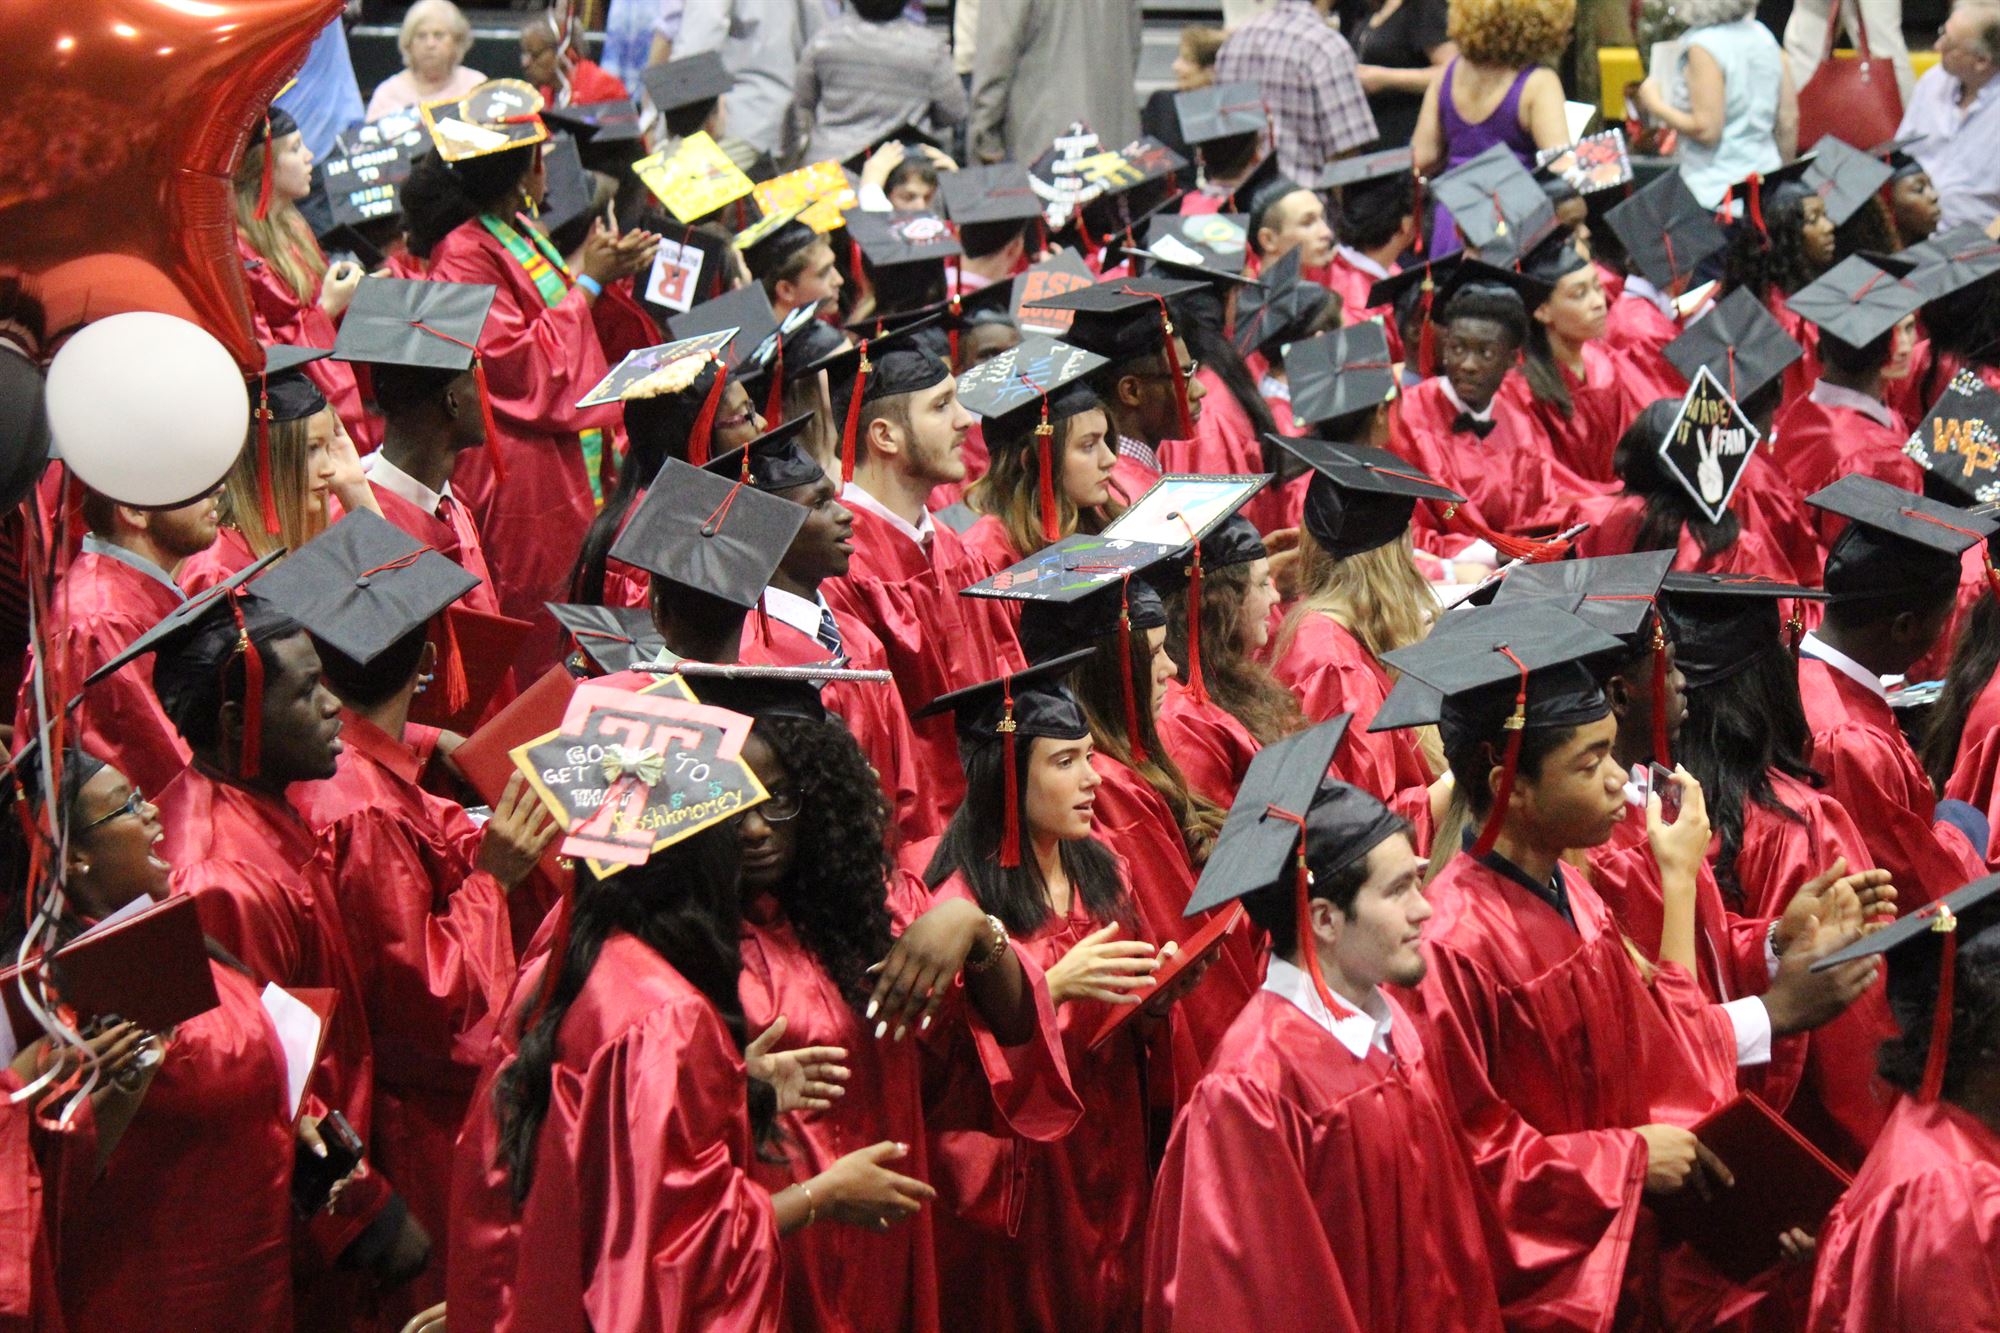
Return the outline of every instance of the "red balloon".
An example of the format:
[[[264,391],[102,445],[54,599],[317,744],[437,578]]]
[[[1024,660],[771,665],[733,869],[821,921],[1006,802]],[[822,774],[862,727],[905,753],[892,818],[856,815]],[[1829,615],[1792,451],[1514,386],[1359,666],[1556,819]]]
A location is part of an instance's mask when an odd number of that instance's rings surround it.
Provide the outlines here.
[[[245,366],[262,365],[237,249],[232,177],[252,127],[283,83],[297,71],[317,34],[342,10],[342,0],[5,0],[0,5],[0,50],[7,51],[8,85],[0,113],[0,275],[19,275],[44,304],[52,337],[105,315],[143,309],[175,315],[205,327]]]

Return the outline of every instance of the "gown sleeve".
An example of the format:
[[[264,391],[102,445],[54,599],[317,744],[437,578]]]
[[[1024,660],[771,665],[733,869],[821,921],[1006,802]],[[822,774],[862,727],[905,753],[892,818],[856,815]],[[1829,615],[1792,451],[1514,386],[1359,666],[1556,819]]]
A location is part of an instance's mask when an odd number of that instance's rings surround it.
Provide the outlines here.
[[[1871,1333],[1892,1328],[1900,1333],[2000,1333],[2000,1200],[2000,1168],[1980,1162],[1958,1171],[1928,1171],[1875,1201],[1859,1216],[1849,1219],[1821,1258],[1814,1284],[1808,1327],[1811,1333]]]
[[[1912,809],[1892,780],[1905,771],[1903,758],[1865,728],[1844,725],[1827,737],[1815,736],[1814,763],[1828,778],[1830,789],[1864,829],[1875,864],[1889,871],[1906,907],[1935,900],[1984,873],[1984,860],[1955,828],[1931,823],[1924,814]]]

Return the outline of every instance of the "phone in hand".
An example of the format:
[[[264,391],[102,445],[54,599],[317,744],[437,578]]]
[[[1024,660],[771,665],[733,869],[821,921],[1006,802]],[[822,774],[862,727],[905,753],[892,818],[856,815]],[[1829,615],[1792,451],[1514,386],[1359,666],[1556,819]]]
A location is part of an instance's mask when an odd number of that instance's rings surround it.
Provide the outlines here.
[[[303,1141],[296,1141],[291,1200],[300,1216],[310,1218],[325,1207],[336,1184],[350,1174],[362,1159],[364,1148],[362,1141],[341,1112],[334,1109],[319,1122],[319,1133],[327,1151],[325,1158],[315,1155]]]
[[[1677,821],[1682,805],[1682,793],[1677,780],[1671,770],[1655,762],[1648,765],[1649,791],[1658,794],[1661,800],[1663,823],[1671,824]]]

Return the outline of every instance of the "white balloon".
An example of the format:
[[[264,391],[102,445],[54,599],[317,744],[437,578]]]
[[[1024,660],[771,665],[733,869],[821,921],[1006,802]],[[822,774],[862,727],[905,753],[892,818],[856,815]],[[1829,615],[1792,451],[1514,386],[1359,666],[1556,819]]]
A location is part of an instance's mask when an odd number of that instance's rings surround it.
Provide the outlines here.
[[[51,431],[63,460],[88,487],[122,503],[138,506],[175,506],[203,495],[225,476],[243,448],[249,417],[248,391],[242,372],[222,344],[198,324],[157,312],[129,312],[98,319],[76,333],[54,358],[47,375],[46,402]]]

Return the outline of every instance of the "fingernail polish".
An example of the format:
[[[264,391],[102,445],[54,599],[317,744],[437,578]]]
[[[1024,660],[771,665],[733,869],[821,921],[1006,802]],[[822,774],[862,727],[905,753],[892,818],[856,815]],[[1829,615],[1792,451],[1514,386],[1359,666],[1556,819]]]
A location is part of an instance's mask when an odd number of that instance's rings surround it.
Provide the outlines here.
[[[894,1035],[894,1039],[900,1042],[904,1037],[907,1031],[907,1024],[899,1024],[896,1029]]]
[[[927,1013],[922,1019],[920,1025],[920,1030],[928,1030],[932,1022],[932,1015]]]
[[[885,1019],[877,1022],[874,1031],[874,1038],[879,1039],[883,1036],[887,1029],[887,1021]]]
[[[865,1013],[865,1018],[872,1019],[875,1017],[878,1010],[879,1004],[878,1000],[871,999],[867,1006]]]

